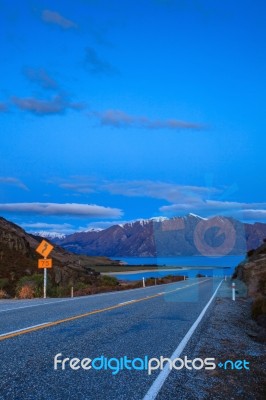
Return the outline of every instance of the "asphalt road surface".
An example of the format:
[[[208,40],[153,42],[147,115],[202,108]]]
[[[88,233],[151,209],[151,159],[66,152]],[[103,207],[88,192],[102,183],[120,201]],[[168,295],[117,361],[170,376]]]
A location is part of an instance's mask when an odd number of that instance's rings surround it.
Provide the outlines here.
[[[155,370],[149,375],[147,370],[140,370],[144,362],[153,357],[171,357],[208,303],[221,282],[221,278],[190,279],[176,283],[119,292],[107,293],[71,299],[0,300],[0,400],[7,400],[39,400],[92,399],[140,400],[156,398],[156,389],[153,394],[154,382],[161,370]],[[116,360],[110,361],[111,368],[104,367],[110,358],[120,359],[125,357],[129,360],[140,359],[135,361],[135,369],[119,369]],[[79,358],[71,366],[80,367],[74,371],[66,361],[64,371],[61,362],[54,370],[54,357],[60,353],[59,360],[66,358]],[[94,365],[100,369],[83,369],[79,360],[99,358]],[[165,390],[167,394],[166,399],[174,398],[166,378],[158,395],[162,398]]]

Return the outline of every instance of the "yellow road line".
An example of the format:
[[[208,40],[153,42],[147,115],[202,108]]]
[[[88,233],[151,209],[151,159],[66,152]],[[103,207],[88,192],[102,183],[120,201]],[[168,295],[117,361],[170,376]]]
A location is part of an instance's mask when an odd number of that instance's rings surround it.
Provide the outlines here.
[[[64,323],[72,321],[86,317],[92,315],[97,314],[116,309],[122,307],[128,306],[132,304],[162,296],[162,295],[175,292],[207,281],[211,279],[211,278],[204,280],[172,290],[168,292],[160,293],[146,297],[138,299],[133,300],[129,302],[121,303],[108,307],[102,309],[98,309],[85,313],[55,321],[27,328],[23,330],[15,331],[2,336],[0,336],[0,341],[8,339],[25,334],[33,332],[58,325]]]

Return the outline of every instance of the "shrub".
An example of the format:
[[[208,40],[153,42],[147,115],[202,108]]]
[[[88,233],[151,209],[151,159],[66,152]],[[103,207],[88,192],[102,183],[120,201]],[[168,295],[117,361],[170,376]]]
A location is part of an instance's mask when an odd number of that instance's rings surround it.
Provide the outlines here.
[[[117,286],[119,283],[118,279],[112,276],[104,275],[102,275],[101,278],[101,284],[104,286]]]
[[[198,273],[197,275],[196,273],[196,278],[202,278],[206,276],[200,273]]]
[[[6,291],[2,289],[0,289],[0,299],[5,299],[9,297]]]
[[[1,278],[0,281],[0,289],[3,289],[8,286],[9,282],[8,278]]]
[[[29,284],[25,284],[24,286],[20,287],[20,289],[18,291],[18,298],[23,299],[30,299],[34,298],[34,288]]]
[[[19,279],[18,283],[17,284],[17,288],[18,298],[20,292],[23,287],[30,287],[33,294],[32,297],[30,297],[29,298],[35,297],[41,297],[43,293],[43,275],[39,274],[35,274],[31,276],[25,276]],[[25,297],[26,298],[28,298],[29,297]]]
[[[81,281],[76,282],[74,285],[69,286],[69,293],[71,289],[71,286],[75,287],[74,288],[74,290],[78,290],[83,289],[89,286],[89,284],[87,284]]]

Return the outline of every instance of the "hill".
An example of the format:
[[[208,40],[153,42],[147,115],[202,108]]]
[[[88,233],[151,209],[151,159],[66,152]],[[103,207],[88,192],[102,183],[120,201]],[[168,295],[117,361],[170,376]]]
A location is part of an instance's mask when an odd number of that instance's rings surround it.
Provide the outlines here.
[[[266,241],[260,247],[254,250],[249,251],[245,260],[237,266],[234,277],[244,281],[247,286],[248,291],[248,295],[252,298],[253,302],[252,307],[252,313],[254,318],[262,325],[266,328]]]
[[[37,261],[40,257],[35,251],[42,237],[28,234],[19,226],[10,222],[5,219],[0,217],[0,281],[7,292],[13,295],[16,284],[21,277],[26,276],[31,276],[41,271],[37,267]],[[53,267],[48,273],[50,281],[55,285],[64,287],[73,284],[77,281],[87,283],[93,282],[99,274],[92,269],[93,265],[113,265],[112,261],[104,257],[94,257],[80,256],[71,253],[56,244],[51,254],[53,261]]]
[[[263,241],[266,236],[266,224],[257,223],[253,224],[244,224],[232,218],[220,217],[205,219],[193,214],[189,214],[184,217],[177,217],[169,219],[151,219],[116,225],[100,231],[79,232],[69,235],[61,239],[57,238],[51,239],[56,243],[60,245],[68,250],[78,254],[85,254],[98,256],[102,255],[110,257],[150,257],[185,256],[204,255],[245,254],[248,250],[259,246]]]

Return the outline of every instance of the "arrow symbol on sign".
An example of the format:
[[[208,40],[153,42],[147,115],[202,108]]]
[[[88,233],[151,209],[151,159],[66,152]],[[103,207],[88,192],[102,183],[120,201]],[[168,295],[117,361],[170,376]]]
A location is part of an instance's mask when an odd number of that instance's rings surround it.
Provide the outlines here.
[[[49,244],[45,243],[42,251],[42,255],[44,253],[48,246],[48,245]]]

